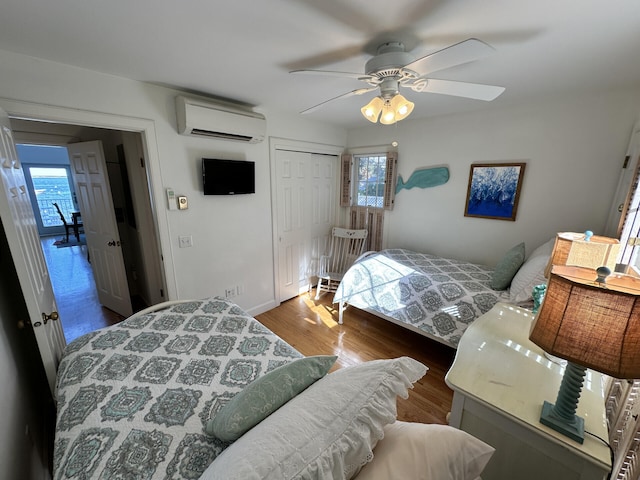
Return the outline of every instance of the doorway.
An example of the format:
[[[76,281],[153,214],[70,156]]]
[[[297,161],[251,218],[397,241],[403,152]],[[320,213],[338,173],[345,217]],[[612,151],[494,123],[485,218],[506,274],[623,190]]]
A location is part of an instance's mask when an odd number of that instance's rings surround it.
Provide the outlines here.
[[[158,238],[151,213],[150,185],[146,170],[129,172],[125,156],[137,157],[142,148],[141,134],[110,129],[25,120],[11,119],[16,144],[24,144],[27,137],[31,145],[47,145],[51,152],[61,149],[65,151],[66,165],[56,165],[55,159],[48,166],[46,161],[37,165],[27,163],[23,169],[26,175],[31,174],[34,196],[42,179],[36,176],[44,171],[35,169],[49,168],[44,173],[49,176],[48,183],[55,182],[54,194],[65,196],[65,201],[57,202],[62,207],[68,203],[69,214],[79,211],[72,180],[68,189],[62,188],[62,177],[71,180],[65,145],[92,140],[98,140],[105,144],[106,165],[113,198],[111,209],[117,220],[127,274],[124,287],[131,298],[134,312],[165,299],[164,275],[150,272],[162,272]],[[46,210],[51,202],[32,197],[31,202],[36,218],[40,217],[43,228],[40,232],[41,238],[50,240],[41,243],[49,268],[66,340],[70,341],[80,335],[123,319],[120,315],[96,304],[97,290],[85,245],[53,245],[61,231],[54,229],[47,230],[45,226],[48,222]],[[142,152],[139,157],[130,162],[136,166],[144,165]],[[60,178],[51,180],[52,175]],[[132,204],[134,196],[136,205]],[[52,234],[57,236],[45,237]]]

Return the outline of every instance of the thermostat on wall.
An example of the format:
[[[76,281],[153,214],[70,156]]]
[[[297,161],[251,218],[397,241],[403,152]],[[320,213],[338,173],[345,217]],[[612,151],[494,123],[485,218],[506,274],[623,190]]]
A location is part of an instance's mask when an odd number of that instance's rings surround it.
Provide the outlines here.
[[[171,210],[176,210],[177,208],[176,198],[174,190],[171,188],[166,188],[166,193],[167,197],[168,207]]]

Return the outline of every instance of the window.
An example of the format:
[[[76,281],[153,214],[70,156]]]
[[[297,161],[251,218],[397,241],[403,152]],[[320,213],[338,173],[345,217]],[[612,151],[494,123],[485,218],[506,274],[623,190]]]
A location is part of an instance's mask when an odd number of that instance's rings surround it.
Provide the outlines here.
[[[380,208],[389,210],[393,208],[395,193],[397,158],[397,153],[393,152],[384,153],[355,155],[347,154],[342,155],[341,206],[364,207]]]
[[[622,266],[627,266],[636,270],[640,268],[639,259],[640,247],[640,122],[634,128],[625,159],[623,170],[618,189],[614,198],[614,205],[612,209],[617,209],[620,215],[610,215],[609,228],[610,234],[618,236],[620,240],[621,250],[618,262]],[[613,219],[618,219],[617,231],[613,233],[615,226],[611,225]]]
[[[386,154],[380,154],[369,156],[354,156],[354,165],[355,177],[357,182],[354,186],[356,191],[353,197],[355,206],[365,206],[382,208],[384,204],[384,199],[386,171]]]
[[[65,147],[44,145],[17,144],[16,149],[22,165],[26,183],[36,219],[39,235],[48,235],[57,234],[63,231],[61,218],[53,205],[54,202],[58,204],[64,215],[69,221],[72,217],[71,213],[77,211],[72,175],[69,165],[68,153]]]
[[[349,207],[350,228],[367,229],[368,233],[366,250],[381,250],[383,241],[383,232],[384,210],[391,210],[394,204],[395,196],[397,161],[397,152],[388,152],[380,154],[373,153],[356,155],[342,154],[341,177],[341,189],[340,206]]]
[[[637,266],[638,249],[636,248],[640,243],[639,239],[640,235],[640,163],[635,170],[633,181],[623,208],[621,225],[618,233],[622,247],[620,257],[618,260],[619,264]]]

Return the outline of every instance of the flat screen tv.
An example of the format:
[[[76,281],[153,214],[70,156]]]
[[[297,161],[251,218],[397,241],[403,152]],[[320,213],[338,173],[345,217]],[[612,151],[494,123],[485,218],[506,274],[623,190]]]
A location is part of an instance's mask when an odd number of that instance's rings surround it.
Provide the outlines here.
[[[204,195],[226,195],[249,194],[255,193],[255,162],[247,161],[202,158],[203,189]]]

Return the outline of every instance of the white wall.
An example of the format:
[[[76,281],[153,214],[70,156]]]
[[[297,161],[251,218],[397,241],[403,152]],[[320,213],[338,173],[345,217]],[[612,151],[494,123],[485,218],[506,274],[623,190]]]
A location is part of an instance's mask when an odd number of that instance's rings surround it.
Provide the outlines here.
[[[170,299],[200,298],[223,293],[227,286],[243,284],[244,294],[233,299],[254,315],[275,305],[272,237],[271,232],[271,209],[269,141],[254,145],[177,135],[175,124],[174,98],[178,92],[166,88],[0,51],[0,106],[12,114],[16,109],[39,110],[29,105],[22,107],[21,101],[79,110],[87,117],[92,112],[100,112],[98,123],[104,119],[104,114],[115,115],[113,122],[118,125],[123,116],[151,123],[153,136],[150,141],[155,206],[157,210]],[[256,161],[256,194],[236,197],[204,197],[201,192],[199,163],[202,156],[252,160]],[[267,135],[323,144],[342,145],[346,144],[346,133],[343,129],[276,112],[262,111],[267,118]],[[164,194],[165,187],[172,187],[177,193],[189,197],[189,209],[185,211],[168,211]],[[192,235],[194,247],[178,249],[179,235]]]
[[[599,235],[603,231],[635,119],[640,112],[640,88],[621,91],[550,99],[506,109],[497,109],[487,112],[420,120],[408,119],[391,128],[380,126],[350,130],[348,136],[349,148],[398,142],[399,172],[406,182],[414,169],[432,166],[448,166],[451,177],[447,184],[433,188],[402,190],[397,194],[395,209],[386,215],[385,230],[388,247],[401,247],[493,265],[507,249],[524,240],[528,252],[560,231],[583,231],[589,228]],[[516,222],[464,217],[464,213],[470,166],[473,163],[523,161],[527,163]]]

